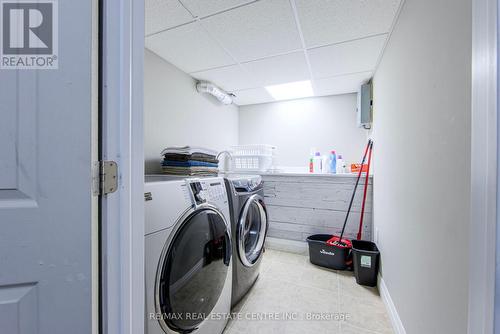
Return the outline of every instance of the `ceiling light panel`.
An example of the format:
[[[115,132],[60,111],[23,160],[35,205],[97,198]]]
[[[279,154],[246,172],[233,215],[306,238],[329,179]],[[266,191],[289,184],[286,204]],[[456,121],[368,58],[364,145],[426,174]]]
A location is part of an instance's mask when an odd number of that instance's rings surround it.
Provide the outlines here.
[[[265,87],[269,94],[276,100],[284,100],[295,99],[313,96],[314,94],[311,83],[308,79],[304,81],[290,82],[290,83],[275,85],[267,86]]]
[[[263,88],[252,88],[254,89],[249,89],[237,91],[232,92],[235,96],[233,99],[234,103],[238,105],[243,105],[263,103],[272,102],[274,101],[273,97],[269,95],[269,93]]]
[[[314,78],[320,78],[366,71],[371,71],[375,69],[379,57],[383,48],[387,35],[383,35],[374,37],[362,39],[350,42],[342,43],[329,46],[312,49],[307,51],[308,53]]]
[[[187,73],[235,64],[234,60],[215,42],[197,22],[195,22],[162,32],[146,38],[146,47],[171,63],[182,70]]]
[[[342,42],[383,33],[389,32],[391,26],[400,4],[400,0],[372,0],[368,1],[364,0],[295,0],[302,31],[307,48]]]
[[[176,26],[193,21],[195,20],[190,13],[183,7],[179,1],[175,0],[145,0],[145,32],[146,36]]]
[[[224,46],[224,48],[240,62],[244,62],[282,53],[290,52],[301,48],[301,42],[295,22],[292,9],[288,0],[272,0],[255,2],[201,20],[201,24],[206,27],[210,34]]]

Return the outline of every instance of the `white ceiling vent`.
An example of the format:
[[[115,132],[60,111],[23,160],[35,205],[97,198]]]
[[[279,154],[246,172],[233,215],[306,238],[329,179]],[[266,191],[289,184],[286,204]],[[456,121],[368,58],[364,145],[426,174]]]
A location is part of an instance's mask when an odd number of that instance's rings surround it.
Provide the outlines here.
[[[229,105],[233,103],[233,95],[226,92],[220,88],[209,82],[205,81],[200,81],[196,83],[196,88],[199,93],[207,93],[214,96],[220,102],[225,105]]]

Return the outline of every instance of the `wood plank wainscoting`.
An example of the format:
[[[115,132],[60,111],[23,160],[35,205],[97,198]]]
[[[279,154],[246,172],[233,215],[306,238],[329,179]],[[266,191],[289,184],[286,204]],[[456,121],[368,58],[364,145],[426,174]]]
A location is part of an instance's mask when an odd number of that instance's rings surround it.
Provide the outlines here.
[[[267,247],[301,253],[307,252],[306,238],[313,234],[340,234],[354,186],[356,181],[356,175],[348,174],[337,175],[333,174],[284,174],[266,174],[262,175],[264,182],[264,194],[269,216],[269,226],[267,242]],[[346,229],[345,235],[349,238],[356,238],[359,225],[362,199],[365,179],[363,176],[360,181]],[[373,193],[372,189],[373,179],[370,175],[366,204],[362,239],[372,241],[374,236],[372,215]]]

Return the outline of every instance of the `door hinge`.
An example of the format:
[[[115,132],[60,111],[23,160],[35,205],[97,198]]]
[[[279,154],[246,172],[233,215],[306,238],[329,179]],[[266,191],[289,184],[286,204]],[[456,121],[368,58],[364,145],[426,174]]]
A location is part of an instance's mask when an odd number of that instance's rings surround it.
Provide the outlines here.
[[[118,184],[118,167],[116,162],[112,161],[97,161],[94,166],[93,187],[93,192],[95,196],[104,195],[108,194],[113,193],[117,190]]]

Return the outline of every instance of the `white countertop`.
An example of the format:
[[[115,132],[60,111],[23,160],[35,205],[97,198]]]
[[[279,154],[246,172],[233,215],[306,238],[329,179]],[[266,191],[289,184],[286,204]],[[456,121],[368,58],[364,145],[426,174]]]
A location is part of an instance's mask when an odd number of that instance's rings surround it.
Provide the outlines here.
[[[327,173],[329,174],[315,173],[302,173],[294,172],[278,171],[274,172],[231,172],[227,174],[248,174],[266,176],[281,176],[288,177],[292,176],[301,177],[334,178],[353,178],[357,177],[357,173],[334,174]],[[373,178],[373,175],[370,175],[370,178]],[[361,176],[364,177],[364,174]]]
[[[357,177],[358,173],[333,174],[327,173],[329,174],[315,173],[307,173],[285,172],[265,172],[263,173],[259,173],[260,175],[273,176],[290,176],[311,177],[340,177],[338,178],[347,177]],[[374,175],[370,175],[371,178]]]

